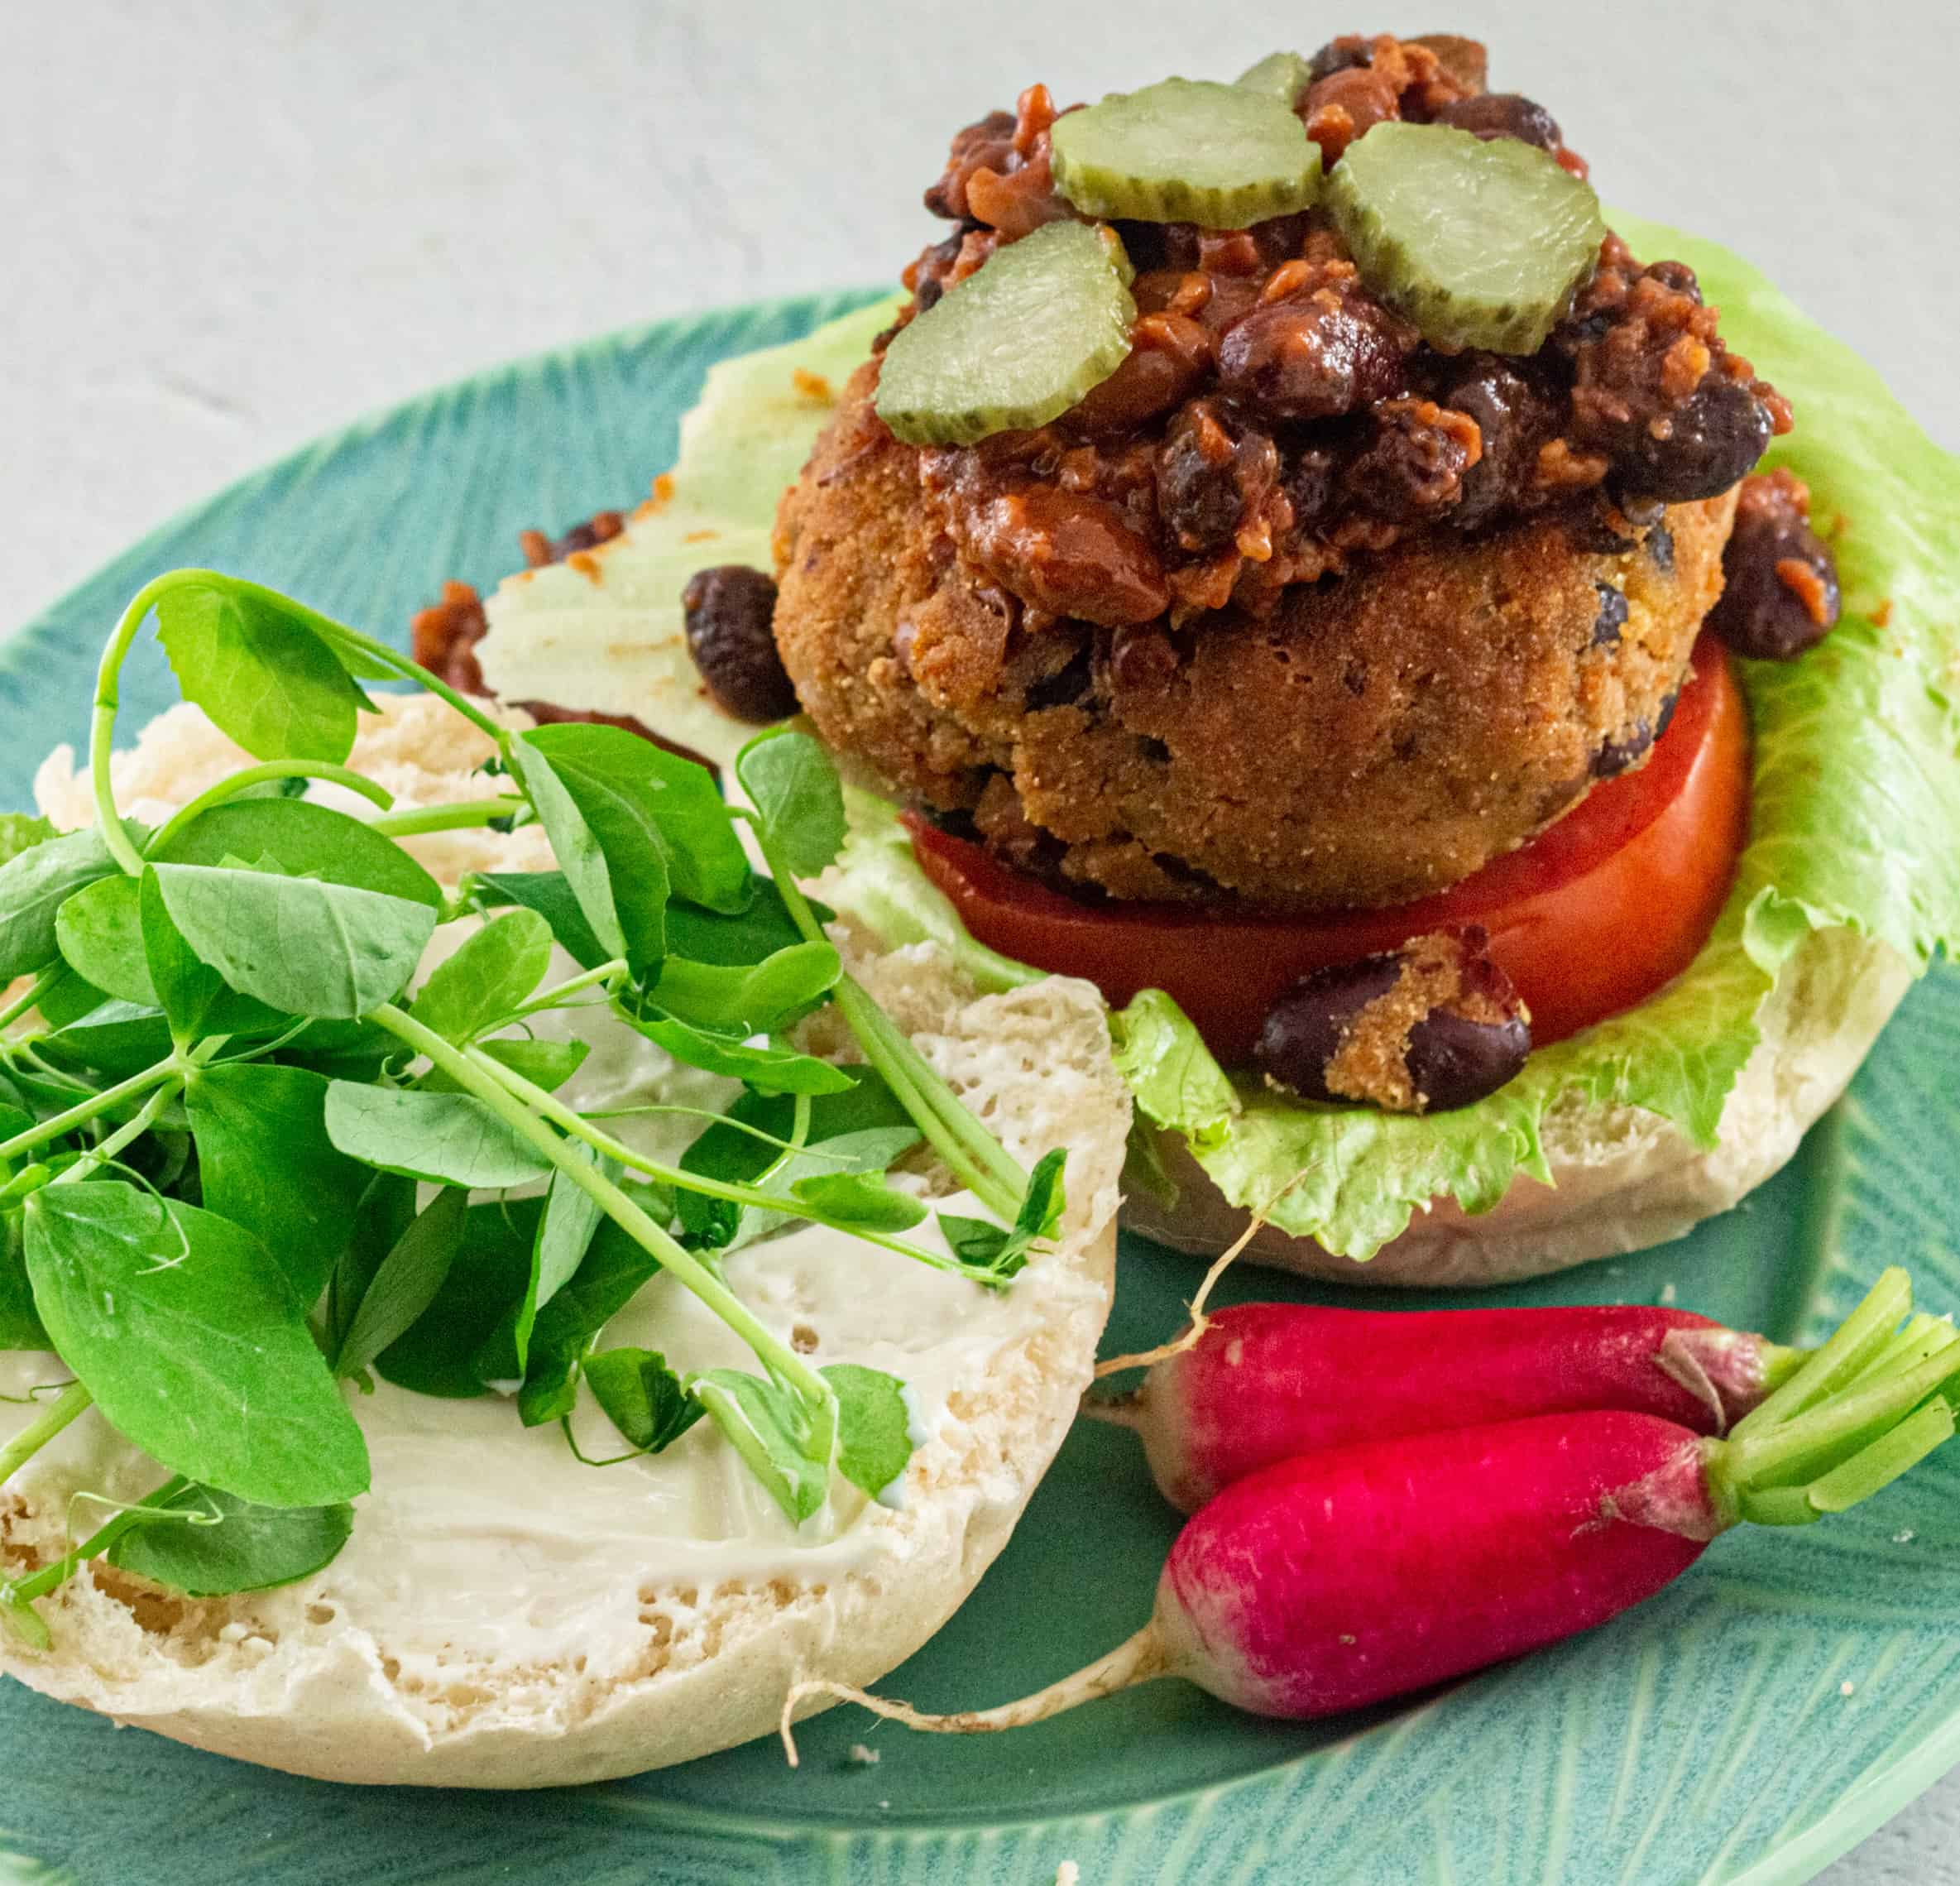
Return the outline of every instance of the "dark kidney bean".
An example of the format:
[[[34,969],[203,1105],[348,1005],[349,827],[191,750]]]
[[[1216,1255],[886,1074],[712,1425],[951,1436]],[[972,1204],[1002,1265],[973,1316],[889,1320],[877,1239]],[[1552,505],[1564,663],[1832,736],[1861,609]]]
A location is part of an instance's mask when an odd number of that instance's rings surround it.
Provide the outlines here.
[[[1435,55],[1443,71],[1470,93],[1481,93],[1488,81],[1488,52],[1483,42],[1462,36],[1440,33],[1416,36],[1404,43],[1425,47]]]
[[[1313,54],[1308,63],[1311,79],[1320,80],[1336,72],[1369,65],[1372,55],[1370,41],[1359,35],[1343,35],[1326,43]]]
[[[1501,1087],[1520,1070],[1531,1049],[1528,1020],[1508,977],[1483,953],[1488,938],[1479,927],[1469,926],[1412,938],[1398,949],[1323,969],[1301,980],[1270,1010],[1254,1049],[1254,1062],[1271,1082],[1308,1099],[1351,1103],[1359,1098],[1404,1112],[1442,1111],[1467,1105]]]
[[[1445,1009],[1435,1009],[1411,1029],[1406,1061],[1411,1082],[1426,1101],[1426,1112],[1447,1111],[1471,1104],[1503,1086],[1522,1069],[1531,1050],[1530,1027],[1521,1014],[1495,1021],[1476,1020]]]
[[[1628,616],[1628,603],[1626,597],[1619,589],[1604,581],[1595,581],[1595,588],[1598,600],[1598,608],[1591,634],[1591,643],[1594,647],[1617,645]]]
[[[1287,420],[1333,417],[1386,398],[1396,391],[1402,377],[1404,360],[1416,344],[1414,332],[1383,307],[1354,293],[1296,297],[1255,308],[1226,330],[1219,348],[1219,374],[1225,391],[1273,417]]]
[[[1266,1016],[1253,1049],[1254,1064],[1274,1083],[1306,1099],[1334,1102],[1339,1098],[1325,1085],[1329,1063],[1340,1049],[1350,1022],[1367,1005],[1392,991],[1402,974],[1401,957],[1392,952],[1313,972],[1282,996]]]
[[[1450,521],[1460,528],[1472,529],[1517,503],[1528,487],[1541,445],[1554,429],[1549,401],[1535,386],[1493,355],[1472,355],[1444,382],[1437,396],[1440,404],[1474,420],[1481,437],[1481,454],[1477,463],[1463,473],[1461,497]]]
[[[1069,431],[1095,436],[1120,434],[1139,427],[1176,406],[1192,392],[1210,368],[1211,337],[1200,324],[1183,315],[1162,312],[1144,316],[1135,324],[1131,352],[1112,374],[1092,389],[1067,415]]]
[[[1823,638],[1838,619],[1840,590],[1832,554],[1809,527],[1794,482],[1773,475],[1747,480],[1723,556],[1724,589],[1707,619],[1708,626],[1737,654],[1760,659],[1792,660]]]
[[[1483,140],[1511,137],[1549,151],[1556,150],[1563,144],[1560,127],[1547,109],[1526,97],[1513,94],[1485,94],[1442,104],[1434,113],[1433,122],[1469,132]]]
[[[1651,750],[1656,737],[1653,726],[1646,719],[1637,719],[1620,739],[1606,741],[1597,751],[1591,767],[1594,778],[1603,780],[1614,777],[1634,766]]]
[[[1686,263],[1674,260],[1663,260],[1646,266],[1643,272],[1646,277],[1659,282],[1677,293],[1684,295],[1699,305],[1703,300],[1695,271]]]
[[[1156,458],[1157,505],[1160,515],[1184,550],[1197,553],[1215,550],[1229,544],[1273,487],[1278,475],[1278,451],[1270,435],[1248,426],[1217,400],[1197,400],[1186,404],[1176,415]]]
[[[1339,457],[1332,449],[1323,446],[1303,446],[1288,454],[1282,487],[1293,509],[1297,527],[1311,529],[1332,507],[1335,492]]]
[[[1030,480],[999,492],[979,508],[969,527],[969,549],[984,569],[1016,594],[1044,610],[1110,626],[1152,619],[1168,608],[1170,598],[1161,563],[1152,544],[1130,524],[1123,509],[1105,498]]]
[[[770,576],[748,565],[730,564],[705,569],[691,578],[683,593],[685,631],[689,650],[712,695],[727,713],[745,722],[766,724],[796,712],[798,700],[778,651],[771,626],[778,588]]]
[[[1476,462],[1480,449],[1478,427],[1464,415],[1421,399],[1397,399],[1379,403],[1373,410],[1372,438],[1349,468],[1348,486],[1356,499],[1374,515],[1395,521],[1423,521],[1436,517],[1460,501],[1465,473]]]
[[[1624,492],[1679,503],[1713,497],[1728,489],[1749,472],[1767,446],[1772,432],[1771,414],[1746,384],[1728,377],[1708,376],[1686,402],[1673,410],[1668,436],[1658,439],[1647,425],[1631,426],[1615,444],[1614,468],[1618,488]]]

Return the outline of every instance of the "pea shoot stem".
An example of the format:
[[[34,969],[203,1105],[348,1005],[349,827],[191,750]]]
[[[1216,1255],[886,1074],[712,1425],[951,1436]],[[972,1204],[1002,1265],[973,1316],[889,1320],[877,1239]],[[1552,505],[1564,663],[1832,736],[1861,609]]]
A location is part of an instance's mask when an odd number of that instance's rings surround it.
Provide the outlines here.
[[[848,972],[834,986],[834,999],[863,1051],[945,1163],[987,1209],[1011,1223],[1027,1193],[1028,1176]],[[772,847],[760,820],[748,818],[786,909],[807,941],[828,941],[800,885]]]
[[[53,1591],[86,1562],[102,1556],[129,1532],[150,1521],[190,1484],[183,1476],[174,1476],[135,1504],[119,1510],[86,1540],[60,1557],[18,1581],[0,1586],[0,1591],[12,1605],[25,1605]]]
[[[175,571],[157,577],[142,588],[126,607],[104,649],[98,666],[91,725],[90,772],[98,825],[107,847],[126,874],[140,877],[143,866],[141,858],[123,827],[114,803],[111,768],[120,668],[137,635],[157,598],[184,579],[185,572]]]
[[[3,1029],[37,1005],[40,1001],[66,973],[65,963],[57,962],[40,972],[23,992],[0,1010],[0,1029]]]
[[[178,835],[203,812],[258,785],[292,778],[314,779],[343,786],[385,810],[393,804],[394,795],[376,781],[348,767],[324,761],[300,759],[283,759],[266,761],[241,770],[217,783],[180,808],[153,837],[145,851],[146,857],[159,857]]]
[[[531,1015],[560,1006],[565,997],[594,986],[611,981],[626,972],[628,966],[624,957],[615,957],[534,995],[478,1032],[487,1035],[518,1023]]]
[[[120,1104],[156,1088],[180,1074],[180,1063],[173,1055],[26,1130],[0,1144],[0,1160],[7,1160],[59,1137]]]
[[[486,1106],[592,1199],[604,1213],[750,1346],[774,1376],[800,1394],[812,1409],[814,1441],[822,1441],[821,1458],[828,1460],[835,1435],[836,1400],[831,1385],[785,1343],[771,1333],[724,1283],[652,1220],[631,1198],[594,1165],[571,1155],[565,1144],[501,1079],[496,1063],[473,1058],[392,1005],[383,1005],[369,1018],[429,1059]]]
[[[417,809],[370,821],[371,830],[391,838],[485,826],[496,818],[506,818],[525,809],[528,802],[513,795]]]
[[[592,1125],[586,1117],[478,1049],[467,1050],[473,1063],[525,1105],[539,1113],[566,1133],[630,1169],[664,1183],[739,1205],[809,1220],[936,1269],[960,1275],[995,1289],[1005,1289],[1009,1280],[946,1255],[836,1217],[811,1201],[790,1195],[772,1194],[755,1187],[690,1172],[651,1159]],[[788,1149],[800,1149],[800,1141]]]
[[[69,1383],[37,1420],[21,1430],[5,1447],[0,1447],[0,1485],[89,1407],[93,1398],[79,1380]]]

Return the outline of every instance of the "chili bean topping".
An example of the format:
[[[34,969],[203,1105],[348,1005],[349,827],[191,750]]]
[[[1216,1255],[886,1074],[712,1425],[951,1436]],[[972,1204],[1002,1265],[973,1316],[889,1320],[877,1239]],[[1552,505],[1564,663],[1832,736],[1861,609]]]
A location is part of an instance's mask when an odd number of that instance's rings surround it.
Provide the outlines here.
[[[1643,267],[1617,236],[1606,238],[1596,272],[1537,355],[1441,354],[1367,290],[1328,217],[1313,210],[1233,232],[1127,221],[1118,227],[1136,272],[1132,352],[1121,367],[1050,426],[921,454],[927,502],[956,547],[1026,611],[1026,627],[1066,615],[1114,626],[1167,608],[1174,626],[1228,605],[1264,615],[1291,586],[1339,573],[1415,531],[1489,530],[1547,510],[1573,519],[1572,540],[1613,533],[1614,550],[1641,541],[1663,570],[1672,559],[1665,505],[1716,495],[1737,483],[1791,420],[1788,404],[1724,346],[1690,267],[1669,260]],[[1341,36],[1317,51],[1297,110],[1330,164],[1373,124],[1396,118],[1524,140],[1583,172],[1550,113],[1532,99],[1484,89],[1483,47],[1458,36]],[[1033,85],[1011,113],[994,112],[959,132],[927,206],[959,227],[923,252],[906,274],[916,314],[982,265],[997,247],[1073,209],[1054,191],[1047,163],[1055,102]],[[1836,607],[1809,546],[1799,541],[1759,608],[1816,620]]]
[[[1791,660],[1822,639],[1837,622],[1840,605],[1838,582],[1832,554],[1809,525],[1809,490],[1785,468],[1745,479],[1738,500],[1734,526],[1723,554],[1724,592],[1708,618],[1708,626],[1737,653],[1760,659]]]

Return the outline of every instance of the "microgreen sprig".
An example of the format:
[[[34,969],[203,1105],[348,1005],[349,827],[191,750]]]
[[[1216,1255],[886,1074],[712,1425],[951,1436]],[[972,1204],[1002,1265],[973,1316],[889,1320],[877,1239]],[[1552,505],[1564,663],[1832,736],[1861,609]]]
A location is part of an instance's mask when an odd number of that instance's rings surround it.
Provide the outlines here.
[[[444,1394],[510,1391],[524,1423],[569,1422],[582,1380],[636,1455],[663,1450],[706,1418],[798,1524],[831,1503],[837,1480],[878,1494],[903,1471],[913,1447],[900,1384],[874,1370],[811,1363],[745,1303],[726,1259],[771,1227],[799,1221],[831,1228],[974,1284],[1002,1289],[1061,1221],[1061,1154],[1025,1173],[844,966],[801,879],[822,872],[844,839],[843,801],[828,756],[805,734],[775,732],[750,743],[734,770],[748,804],[730,806],[708,770],[611,726],[512,727],[391,647],[260,585],[208,570],[178,570],[146,584],[117,621],[98,669],[89,769],[98,823],[66,836],[26,821],[0,862],[0,976],[26,981],[1,1011],[0,1341],[55,1350],[75,1377],[0,1448],[2,1482],[93,1406],[170,1477],[59,1560],[0,1588],[0,1616],[44,1634],[34,1603],[94,1556],[201,1594],[303,1577],[344,1543],[369,1466],[342,1384],[387,1380]],[[112,764],[122,665],[151,617],[183,693],[252,757],[149,832],[117,814]],[[410,681],[447,703],[491,742],[482,798],[406,811],[350,761],[371,679]],[[572,1097],[586,1044],[538,1034],[544,1019],[597,1009],[695,1068],[741,1083],[725,1113],[661,1102],[584,1108]],[[689,1370],[684,1356],[597,1346],[610,1317],[661,1270],[744,1341],[760,1370]],[[555,870],[486,875],[445,893],[398,841],[430,833],[535,823],[551,844]],[[905,1238],[927,1211],[886,1169],[922,1140],[995,1221],[941,1213],[942,1249]],[[706,1120],[684,1154],[657,1159],[604,1124],[631,1114]],[[798,1046],[796,1024],[833,1002],[866,1063],[843,1068]],[[478,926],[410,995],[434,934],[462,918]],[[305,796],[318,783],[372,809],[357,818]],[[752,869],[736,821],[745,820],[769,875]]]

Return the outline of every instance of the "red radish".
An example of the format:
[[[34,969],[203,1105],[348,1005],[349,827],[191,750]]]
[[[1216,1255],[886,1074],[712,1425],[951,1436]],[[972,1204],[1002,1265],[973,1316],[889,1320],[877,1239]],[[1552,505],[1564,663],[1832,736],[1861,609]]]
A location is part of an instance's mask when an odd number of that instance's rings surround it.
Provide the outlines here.
[[[1193,1512],[1221,1488],[1275,1461],[1355,1442],[1560,1413],[1612,1409],[1646,1413],[1705,1434],[1725,1432],[1801,1362],[1802,1354],[1681,1310],[1634,1305],[1430,1312],[1357,1311],[1282,1303],[1251,1303],[1211,1314],[1196,1344],[1158,1361],[1133,1394],[1085,1404],[1085,1413],[1136,1428],[1161,1490],[1181,1511]]]
[[[784,1736],[793,1763],[789,1723],[798,1701],[821,1692],[849,1696],[918,1729],[958,1733],[1010,1729],[1155,1677],[1179,1676],[1253,1713],[1293,1718],[1330,1715],[1421,1689],[1596,1626],[1659,1591],[1696,1562],[1711,1538],[1741,1521],[1802,1524],[1867,1498],[1954,1433],[1949,1394],[1960,1394],[1960,1339],[1950,1326],[1920,1317],[1893,1333],[1910,1299],[1904,1273],[1888,1271],[1864,1305],[1726,1438],[1707,1437],[1652,1413],[1615,1409],[1571,1412],[1363,1442],[1268,1466],[1228,1487],[1186,1523],[1165,1563],[1151,1622],[1104,1659],[1033,1696],[991,1710],[935,1716],[823,1681],[799,1683],[784,1703]]]

